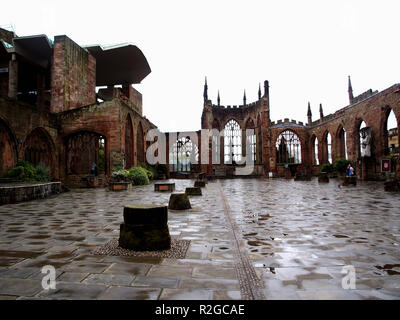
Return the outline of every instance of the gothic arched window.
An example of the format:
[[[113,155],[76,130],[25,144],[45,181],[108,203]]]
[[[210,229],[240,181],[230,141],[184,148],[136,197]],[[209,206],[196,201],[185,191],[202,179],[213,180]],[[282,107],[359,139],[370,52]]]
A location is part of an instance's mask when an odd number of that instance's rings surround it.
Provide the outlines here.
[[[292,163],[297,164],[301,163],[301,142],[298,136],[292,131],[286,130],[279,135],[276,142],[277,162],[281,164],[286,163]]]
[[[234,162],[240,162],[242,159],[242,132],[240,126],[236,121],[232,119],[226,125],[224,129],[224,145],[225,149],[224,154],[225,164],[230,164]]]

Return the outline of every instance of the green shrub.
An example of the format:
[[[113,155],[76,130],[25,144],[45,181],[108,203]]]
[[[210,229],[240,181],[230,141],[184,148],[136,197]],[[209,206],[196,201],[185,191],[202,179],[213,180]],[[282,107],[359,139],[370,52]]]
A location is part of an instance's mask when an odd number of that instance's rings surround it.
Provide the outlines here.
[[[23,166],[15,166],[7,172],[6,177],[9,178],[13,178],[22,180],[22,177],[24,177],[25,170]]]
[[[339,173],[346,173],[346,171],[347,167],[350,162],[344,158],[339,158],[337,159],[336,159],[333,166],[335,171],[337,171]]]
[[[111,177],[112,181],[117,182],[126,181],[129,176],[129,171],[123,169],[119,169],[112,172]]]
[[[50,171],[41,161],[36,168],[36,173],[35,180],[41,182],[47,182],[51,181]]]
[[[16,163],[14,167],[7,172],[6,177],[16,179],[27,182],[36,182],[34,181],[42,182],[46,182],[51,181],[51,178],[49,169],[45,167],[43,163],[40,163],[36,168],[30,163],[26,161],[21,160]]]
[[[146,169],[139,167],[134,167],[129,170],[129,175],[135,185],[146,185],[150,183],[148,175]]]
[[[157,171],[151,166],[145,163],[143,163],[139,162],[138,167],[144,168],[147,172],[148,177],[150,180],[157,179],[158,175]]]
[[[99,173],[104,173],[105,171],[105,153],[104,149],[99,149],[98,162],[98,169]]]
[[[119,165],[114,166],[113,170],[114,172],[118,171],[123,170],[123,164],[122,160],[117,164]]]
[[[332,173],[334,170],[334,168],[332,164],[331,163],[327,163],[323,165],[321,171],[321,172]]]

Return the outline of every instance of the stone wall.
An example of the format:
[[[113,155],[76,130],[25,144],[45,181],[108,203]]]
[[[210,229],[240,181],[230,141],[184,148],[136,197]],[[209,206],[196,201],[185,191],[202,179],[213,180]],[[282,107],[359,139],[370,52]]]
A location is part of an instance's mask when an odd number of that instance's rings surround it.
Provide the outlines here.
[[[51,70],[52,74],[51,83],[51,112],[61,112],[96,103],[96,60],[88,51],[82,48],[66,36],[55,36],[54,43],[53,56]]]
[[[58,194],[62,192],[61,186],[61,182],[50,182],[52,183],[35,184],[31,184],[16,186],[5,187],[3,186],[0,187],[0,205],[5,204],[39,199],[43,199],[53,194]]]

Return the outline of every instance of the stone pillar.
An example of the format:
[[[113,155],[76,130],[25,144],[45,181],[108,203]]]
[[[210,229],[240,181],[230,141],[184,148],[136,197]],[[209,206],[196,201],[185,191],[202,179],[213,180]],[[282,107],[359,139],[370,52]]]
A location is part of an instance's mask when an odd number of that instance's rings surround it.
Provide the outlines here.
[[[16,54],[12,54],[12,58],[9,62],[9,80],[8,93],[8,97],[12,99],[16,99],[17,98],[18,90],[18,63],[17,59]]]
[[[223,135],[220,139],[220,164],[223,165],[224,165],[225,157],[225,144],[224,146],[225,140]]]
[[[247,144],[246,135],[246,129],[244,128],[242,128],[242,151],[241,149],[242,157],[241,156],[243,162],[243,159],[246,159],[246,142]]]
[[[166,160],[167,174],[167,178],[170,178],[170,168],[169,161],[170,163],[169,154],[169,146],[170,148],[169,141],[169,133],[166,133],[166,150],[165,148],[166,156]],[[157,151],[160,152],[160,150]]]

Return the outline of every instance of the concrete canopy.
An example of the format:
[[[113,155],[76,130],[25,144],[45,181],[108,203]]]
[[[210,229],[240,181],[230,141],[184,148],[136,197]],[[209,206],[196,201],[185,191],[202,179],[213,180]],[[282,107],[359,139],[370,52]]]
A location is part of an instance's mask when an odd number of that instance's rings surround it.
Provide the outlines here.
[[[101,86],[116,85],[140,83],[151,71],[151,70],[146,58],[140,49],[134,45],[130,44],[123,44],[109,47],[105,47],[98,45],[84,47],[96,58],[96,86]]]
[[[35,35],[33,36],[29,36],[23,37],[13,38],[13,44],[14,46],[11,50],[19,55],[23,56],[27,60],[43,68],[47,68],[50,63],[52,52],[52,45],[50,41],[46,35]]]

